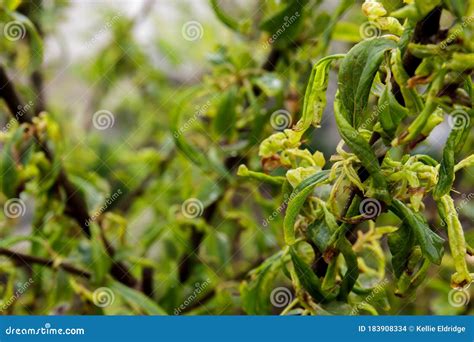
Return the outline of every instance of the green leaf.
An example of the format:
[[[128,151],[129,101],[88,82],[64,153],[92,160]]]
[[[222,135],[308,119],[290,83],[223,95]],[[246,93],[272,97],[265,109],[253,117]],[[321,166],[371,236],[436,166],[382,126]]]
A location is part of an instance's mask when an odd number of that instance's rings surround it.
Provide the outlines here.
[[[91,264],[93,270],[93,274],[92,281],[97,284],[101,284],[104,282],[105,278],[109,271],[111,264],[111,260],[109,256],[106,251],[100,231],[100,228],[94,223],[90,225],[91,233]]]
[[[134,289],[127,286],[117,281],[112,281],[110,286],[113,291],[117,294],[132,307],[137,311],[142,314],[153,315],[167,315],[167,312],[148,297]]]
[[[43,42],[40,36],[33,23],[25,16],[17,12],[9,12],[8,15],[14,20],[18,22],[26,29],[27,33],[27,37],[29,41],[29,45],[31,62],[30,66],[32,70],[36,70],[41,65],[43,58]]]
[[[188,143],[184,136],[190,123],[181,124],[181,120],[183,112],[190,100],[192,98],[196,95],[198,88],[191,88],[183,93],[179,99],[175,108],[171,115],[170,129],[175,143],[178,149],[196,165],[206,171],[213,171],[217,173],[221,176],[228,179],[230,175],[222,164],[214,161],[205,153],[200,151],[195,147]]]
[[[405,269],[407,261],[411,253],[412,249],[414,245],[414,236],[413,232],[408,225],[402,224],[399,229],[395,232],[388,235],[388,244],[392,257],[391,261],[395,276],[398,278],[400,277]]]
[[[311,73],[306,90],[303,105],[302,116],[296,125],[297,130],[299,131],[301,135],[313,124],[314,126],[319,127],[322,117],[323,112],[326,106],[326,92],[329,80],[329,68],[334,60],[345,57],[343,55],[332,55],[319,60],[314,66]]]
[[[355,128],[359,127],[367,105],[370,92],[374,78],[383,59],[385,51],[395,48],[397,46],[395,41],[385,38],[376,38],[363,41],[353,47],[345,57],[341,64],[338,77],[338,82],[342,104],[345,109],[344,114],[347,121],[351,126]]]
[[[13,154],[13,144],[10,140],[4,147],[2,152],[1,161],[1,165],[0,170],[2,177],[1,183],[2,185],[2,191],[6,197],[10,198],[15,196],[18,183],[18,174],[16,166],[15,158]]]
[[[435,110],[438,107],[437,100],[439,90],[442,88],[445,74],[447,70],[441,69],[436,75],[429,89],[426,102],[422,110],[416,118],[410,125],[407,129],[407,134],[402,137],[401,139],[397,139],[397,142],[394,144],[406,144],[416,139],[419,135],[426,127],[429,120],[432,116],[438,115]]]
[[[242,306],[245,312],[250,315],[265,314],[270,314],[270,304],[269,300],[272,289],[272,284],[283,265],[284,259],[282,250],[267,259],[257,268],[250,272],[252,279],[248,282],[243,282],[240,288],[242,299]]]
[[[296,275],[301,285],[315,300],[319,302],[324,301],[325,297],[322,292],[321,287],[321,282],[315,274],[309,265],[304,262],[298,255],[294,247],[290,247],[290,251],[291,257]]]
[[[467,111],[463,111],[454,111],[451,117],[453,121],[454,126],[452,129],[444,147],[442,160],[440,164],[438,182],[433,192],[433,196],[435,199],[439,199],[450,192],[454,181],[455,171],[455,156],[461,149],[468,137],[472,124],[472,120]],[[460,127],[456,127],[456,117],[461,119],[462,124]],[[474,111],[470,111],[474,113]]]
[[[392,88],[389,81],[385,87],[381,97],[379,99],[378,106],[379,116],[379,120],[384,131],[389,137],[391,140],[395,135],[396,131],[401,121],[408,115],[408,111],[406,108],[399,104],[392,92]]]
[[[419,244],[424,255],[432,262],[439,265],[441,262],[444,251],[444,239],[442,238],[430,229],[423,216],[418,213],[415,213],[402,202],[394,198],[390,207],[390,210],[394,213],[407,225],[412,229],[417,243]]]
[[[216,15],[221,21],[223,23],[228,27],[233,30],[237,32],[241,31],[240,30],[240,27],[239,22],[224,12],[219,5],[218,0],[211,0],[212,9]]]
[[[324,253],[329,246],[331,242],[331,237],[335,234],[338,229],[337,221],[335,217],[328,209],[324,201],[320,201],[320,204],[323,210],[323,219],[317,220],[308,226],[307,233],[308,231],[308,237],[312,240],[319,250],[320,252]]]
[[[410,77],[404,68],[402,58],[402,52],[400,49],[392,50],[391,57],[391,69],[393,73],[394,78],[399,86],[400,87],[400,91],[403,97],[406,107],[410,113],[420,113],[423,108],[423,102],[421,98],[415,89],[408,87],[408,81]]]
[[[466,242],[463,229],[459,219],[458,214],[453,200],[449,195],[445,195],[437,202],[438,206],[438,210],[443,221],[446,223],[449,240],[449,244],[456,271],[451,280],[451,284],[456,287],[463,287],[469,285],[473,280],[468,268],[466,260]]]
[[[238,94],[237,87],[233,86],[224,93],[222,99],[219,104],[218,110],[213,122],[213,129],[217,136],[224,137],[222,136],[230,137],[233,133],[236,121],[237,114],[236,110],[237,98],[237,92]]]
[[[278,186],[282,186],[286,179],[285,177],[279,176],[272,176],[261,172],[257,172],[248,170],[247,166],[243,165],[240,165],[237,172],[237,175],[242,177],[251,178],[260,181],[260,182]]]
[[[306,198],[311,194],[316,185],[320,184],[327,180],[329,175],[329,171],[320,171],[302,181],[294,190],[290,196],[290,198],[284,220],[284,231],[285,241],[288,245],[292,245],[296,240],[294,226],[298,215],[305,202]]]
[[[381,171],[380,165],[374,152],[369,144],[347,120],[347,114],[342,114],[345,110],[341,104],[339,93],[337,93],[334,105],[334,113],[339,132],[342,138],[351,150],[359,159],[364,167],[369,173],[373,179],[375,197],[389,204],[391,200],[388,189],[386,180]]]
[[[338,240],[336,245],[339,251],[343,254],[346,264],[347,270],[343,277],[338,298],[342,300],[346,300],[350,292],[354,286],[356,282],[359,275],[359,271],[357,259],[356,255],[353,250],[350,242],[345,236],[341,236]]]
[[[270,34],[272,43],[276,46],[280,47],[287,46],[296,37],[300,30],[303,16],[302,11],[308,0],[300,0],[296,1],[292,1],[282,10],[266,20],[259,27]]]

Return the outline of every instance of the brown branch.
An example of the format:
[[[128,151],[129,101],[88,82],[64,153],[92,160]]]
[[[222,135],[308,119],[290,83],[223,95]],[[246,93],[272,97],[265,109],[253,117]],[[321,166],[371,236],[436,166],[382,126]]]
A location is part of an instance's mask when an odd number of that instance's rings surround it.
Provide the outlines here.
[[[65,213],[76,221],[81,228],[85,236],[90,239],[91,235],[90,229],[88,225],[90,221],[87,204],[82,196],[81,192],[70,182],[64,169],[62,167],[56,180],[56,186],[64,189],[66,196],[66,208]],[[5,71],[3,67],[0,67],[0,96],[5,102],[10,111],[12,116],[21,123],[32,123],[33,117],[28,107],[24,106],[11,81]],[[135,287],[137,283],[136,278],[131,274],[126,265],[121,262],[114,260],[111,267],[110,272],[113,278],[122,283],[130,287]],[[115,251],[104,235],[103,238],[106,249],[112,260],[114,259]],[[52,151],[46,146],[39,144],[48,159],[52,161],[54,158]],[[21,115],[16,114],[17,108],[24,108]]]
[[[52,268],[58,268],[63,270],[71,274],[87,278],[91,278],[90,272],[80,269],[73,265],[66,262],[61,262],[56,264],[54,260],[28,255],[4,248],[0,248],[0,255],[5,256],[24,266],[31,268],[31,265],[34,264],[40,265]]]

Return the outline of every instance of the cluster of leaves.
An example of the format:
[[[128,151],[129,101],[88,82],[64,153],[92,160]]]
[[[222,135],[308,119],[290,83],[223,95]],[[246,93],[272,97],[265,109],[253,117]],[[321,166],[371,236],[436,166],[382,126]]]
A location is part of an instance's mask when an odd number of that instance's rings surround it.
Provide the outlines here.
[[[471,146],[474,1],[443,0],[392,2],[366,2],[361,6],[369,22],[362,17],[359,4],[344,0],[329,11],[320,0],[257,1],[253,9],[211,0],[209,6],[232,34],[232,45],[215,47],[208,57],[209,67],[195,78],[181,78],[156,65],[146,49],[133,38],[136,27],[146,20],[149,3],[133,19],[121,13],[108,15],[111,36],[87,64],[74,67],[92,94],[86,109],[90,113],[83,128],[65,115],[70,105],[45,96],[42,82],[59,67],[42,65],[43,39],[55,31],[50,18],[59,18],[67,6],[61,2],[43,7],[40,2],[5,1],[0,6],[2,24],[5,27],[13,21],[25,29],[25,39],[2,39],[0,110],[6,120],[0,136],[2,185],[0,199],[6,205],[13,198],[28,204],[27,216],[1,218],[0,266],[4,313],[64,313],[87,314],[268,314],[278,312],[303,314],[396,312],[411,297],[437,263],[443,272],[453,271],[451,286],[463,287],[471,283],[465,255],[473,250],[466,241],[452,194],[456,173],[471,166],[474,158],[468,155]],[[216,27],[204,25],[203,41],[183,41],[174,47],[176,37],[161,38],[153,45],[158,55],[166,54],[165,65],[178,67],[201,50],[211,50]],[[432,131],[450,117],[451,130],[440,162],[419,150]],[[329,159],[318,127],[329,122],[323,113],[332,114],[327,102],[334,102],[334,115],[342,141]],[[91,114],[105,108],[113,115],[114,129],[96,130],[91,123]],[[274,292],[283,286],[292,288],[295,298],[283,307],[275,304]],[[356,43],[347,54],[326,55],[333,42]],[[359,34],[360,23],[374,25],[379,35],[362,41]],[[326,95],[337,69],[337,93],[334,100]],[[102,306],[97,297],[107,287],[114,299]],[[445,273],[431,278],[440,282],[429,282],[433,288],[443,289]],[[435,233],[427,221],[442,222],[446,229]],[[19,297],[16,290],[28,281],[28,290]],[[432,197],[440,219],[431,217]],[[418,305],[410,312],[427,312],[428,306]],[[281,114],[288,125],[276,133],[282,126],[276,121]],[[194,203],[197,213],[188,211],[185,203]],[[445,304],[440,313],[453,312]],[[443,253],[448,244],[451,257]],[[181,50],[185,43],[195,47]],[[24,77],[12,78],[14,71]]]
[[[285,171],[282,189],[284,198],[289,198],[283,224],[285,247],[278,258],[291,257],[280,263],[280,268],[286,267],[298,298],[291,305],[295,312],[320,313],[337,301],[372,313],[378,311],[363,298],[382,285],[387,288],[387,278],[396,283],[395,294],[401,297],[409,296],[422,284],[432,264],[441,265],[444,252],[445,239],[431,229],[426,219],[425,204],[428,197],[435,201],[440,219],[445,223],[447,239],[454,264],[451,286],[458,289],[469,286],[473,279],[465,259],[472,249],[467,243],[451,194],[456,172],[472,164],[472,155],[463,157],[463,147],[472,128],[474,93],[472,87],[473,53],[472,28],[464,14],[473,15],[474,2],[414,1],[388,12],[381,2],[367,1],[362,7],[368,18],[380,31],[378,36],[366,39],[355,45],[347,54],[324,57],[315,64],[305,94],[300,121],[293,127],[272,135],[260,144],[259,154],[265,166],[270,160],[272,171],[266,180]],[[311,124],[318,127],[325,107],[330,67],[339,61],[338,86],[334,101],[334,115],[342,141],[331,159],[334,163],[323,170],[325,164],[317,161],[317,153],[311,153],[301,140]],[[446,114],[451,128],[440,162],[423,153],[409,153],[443,121]],[[382,239],[386,234],[390,251],[392,276],[385,274],[386,256],[382,250]],[[354,237],[352,233],[358,225],[369,219],[369,231]],[[268,272],[266,268],[258,271],[253,281],[260,283]],[[457,35],[443,50],[443,41],[457,28]],[[449,31],[441,30],[439,20],[449,20]],[[258,286],[249,286],[248,291],[259,291]],[[323,191],[325,185],[331,186],[329,191]],[[378,295],[383,302],[386,295]]]

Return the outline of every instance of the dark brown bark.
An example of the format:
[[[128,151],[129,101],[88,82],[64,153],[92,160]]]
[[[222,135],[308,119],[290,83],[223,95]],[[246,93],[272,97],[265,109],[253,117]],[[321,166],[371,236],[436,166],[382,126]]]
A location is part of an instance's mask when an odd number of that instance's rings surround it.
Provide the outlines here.
[[[5,256],[13,260],[19,264],[26,267],[31,268],[31,266],[35,264],[44,266],[52,268],[56,267],[65,271],[71,274],[76,275],[87,278],[91,277],[90,273],[66,262],[62,262],[56,265],[54,260],[28,255],[4,248],[0,248],[0,255]]]

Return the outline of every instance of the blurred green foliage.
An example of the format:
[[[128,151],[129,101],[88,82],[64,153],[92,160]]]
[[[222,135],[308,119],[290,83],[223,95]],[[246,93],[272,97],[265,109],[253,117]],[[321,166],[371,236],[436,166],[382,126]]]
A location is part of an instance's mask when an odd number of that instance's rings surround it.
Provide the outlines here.
[[[473,314],[473,305],[466,298],[471,277],[474,209],[472,153],[474,1],[441,0],[383,1],[259,0],[202,2],[213,16],[200,20],[185,1],[173,2],[176,12],[153,20],[152,26],[159,33],[145,44],[137,38],[137,28],[153,14],[154,1],[145,2],[136,15],[108,8],[103,14],[103,24],[82,48],[92,53],[88,64],[76,59],[57,64],[44,62],[50,37],[54,37],[71,4],[64,2],[5,0],[0,3],[0,41],[1,153],[0,294],[2,314]],[[67,70],[69,85],[86,88],[87,97],[80,91],[72,98],[50,92],[50,85]],[[450,132],[446,143],[433,144],[442,127]],[[333,142],[337,126],[342,141],[336,146]]]

